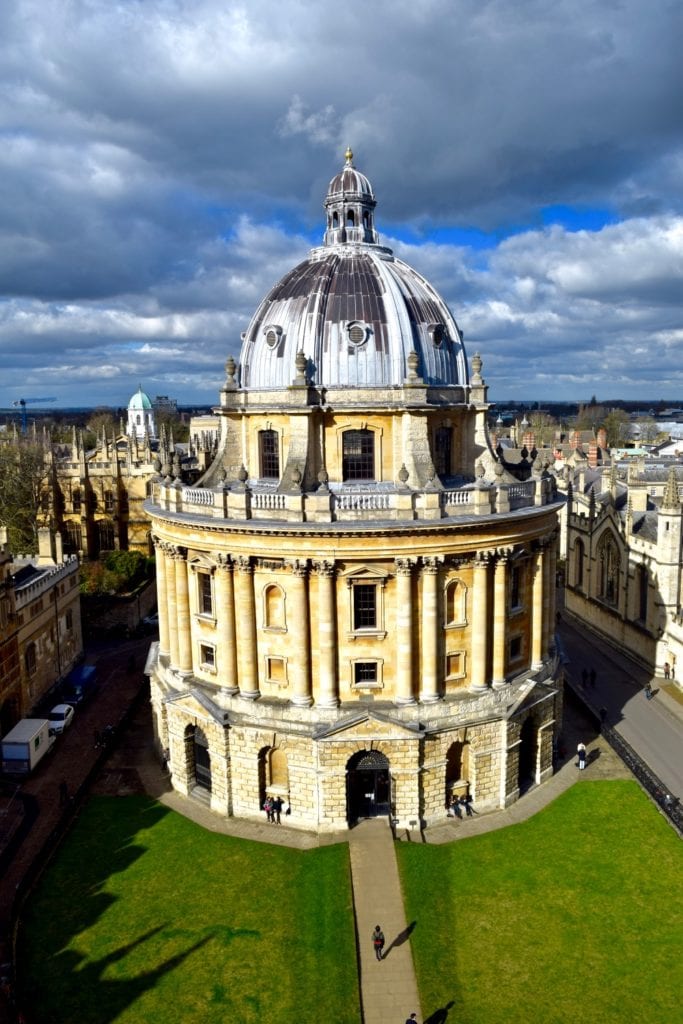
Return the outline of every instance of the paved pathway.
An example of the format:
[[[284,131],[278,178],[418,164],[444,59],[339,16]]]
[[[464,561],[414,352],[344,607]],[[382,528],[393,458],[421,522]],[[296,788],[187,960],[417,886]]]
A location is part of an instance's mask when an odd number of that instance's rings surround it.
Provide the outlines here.
[[[360,823],[348,833],[360,971],[360,982],[364,1024],[401,1024],[413,1011],[422,1020],[409,936],[415,923],[406,921],[393,837],[386,819],[372,819]],[[387,940],[382,961],[377,960],[371,940],[372,932],[378,923]]]

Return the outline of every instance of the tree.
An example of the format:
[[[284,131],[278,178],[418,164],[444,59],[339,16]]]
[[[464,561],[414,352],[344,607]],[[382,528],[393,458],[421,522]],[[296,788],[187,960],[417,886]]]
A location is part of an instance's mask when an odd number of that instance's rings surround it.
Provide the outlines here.
[[[7,526],[10,549],[16,553],[35,553],[38,549],[38,530],[40,515],[52,470],[51,452],[37,438],[17,436],[9,439],[0,445],[0,524]]]
[[[556,433],[559,428],[558,422],[550,414],[539,411],[529,413],[530,430],[534,433],[536,448],[546,448],[551,446],[555,438]]]
[[[607,435],[607,443],[608,447],[617,447],[623,444],[628,437],[629,427],[630,423],[628,415],[622,409],[612,409],[604,419],[601,425],[605,430]]]

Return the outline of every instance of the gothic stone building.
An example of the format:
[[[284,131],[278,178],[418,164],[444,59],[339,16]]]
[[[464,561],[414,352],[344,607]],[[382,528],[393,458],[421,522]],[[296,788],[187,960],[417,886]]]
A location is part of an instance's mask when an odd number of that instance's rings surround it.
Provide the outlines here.
[[[204,798],[218,814],[257,818],[266,794],[280,795],[291,807],[290,825],[321,830],[339,829],[364,816],[389,813],[404,827],[442,819],[450,793],[469,793],[480,809],[509,806],[530,782],[542,783],[552,772],[553,740],[562,711],[553,648],[557,510],[553,482],[539,465],[523,484],[507,472],[490,445],[486,428],[487,392],[477,355],[469,377],[462,334],[443,300],[425,279],[380,244],[374,225],[374,190],[347,153],[346,164],[328,187],[324,244],[285,276],[263,300],[243,337],[239,366],[229,357],[218,410],[221,426],[217,458],[194,487],[159,476],[148,504],[156,549],[160,639],[147,660],[159,749],[167,749],[176,790]]]

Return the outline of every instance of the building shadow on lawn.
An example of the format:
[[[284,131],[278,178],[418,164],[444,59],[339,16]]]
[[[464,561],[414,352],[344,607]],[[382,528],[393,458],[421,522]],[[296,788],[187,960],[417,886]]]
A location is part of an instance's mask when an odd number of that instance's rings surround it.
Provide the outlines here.
[[[18,929],[18,987],[20,1006],[28,1010],[27,1021],[43,1024],[63,1024],[65,1019],[77,1019],[83,1024],[104,1024],[117,1018],[122,1011],[214,936],[210,930],[186,948],[144,973],[125,981],[103,980],[103,975],[136,948],[153,940],[166,926],[161,924],[96,960],[90,961],[70,947],[76,938],[92,929],[118,898],[105,890],[109,878],[126,870],[146,853],[146,848],[137,837],[141,831],[153,828],[171,811],[147,797],[130,797],[125,800],[101,796],[88,804],[61,848],[57,859],[44,874],[38,887],[26,903]],[[64,1017],[67,1008],[73,1016]]]

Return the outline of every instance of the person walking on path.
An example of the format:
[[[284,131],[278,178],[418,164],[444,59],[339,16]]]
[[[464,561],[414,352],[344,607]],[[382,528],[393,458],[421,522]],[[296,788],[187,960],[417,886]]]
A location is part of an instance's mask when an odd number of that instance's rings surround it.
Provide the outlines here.
[[[280,796],[278,796],[272,800],[272,809],[273,819],[276,824],[281,824],[281,815],[283,804],[283,802]]]
[[[405,1024],[417,1024],[417,1014],[413,1011],[406,1020]]]
[[[375,954],[377,960],[382,960],[383,950],[385,943],[385,938],[383,933],[379,924],[377,924],[372,934],[372,941]]]
[[[669,680],[670,679],[671,669],[670,664],[667,660],[664,664],[664,676],[665,680]]]
[[[271,797],[267,796],[264,802],[263,806],[263,810],[265,811],[268,823],[274,821],[273,812],[273,801]]]
[[[577,748],[578,758],[578,764],[579,770],[584,770],[586,766],[586,748],[583,743],[579,743]]]

